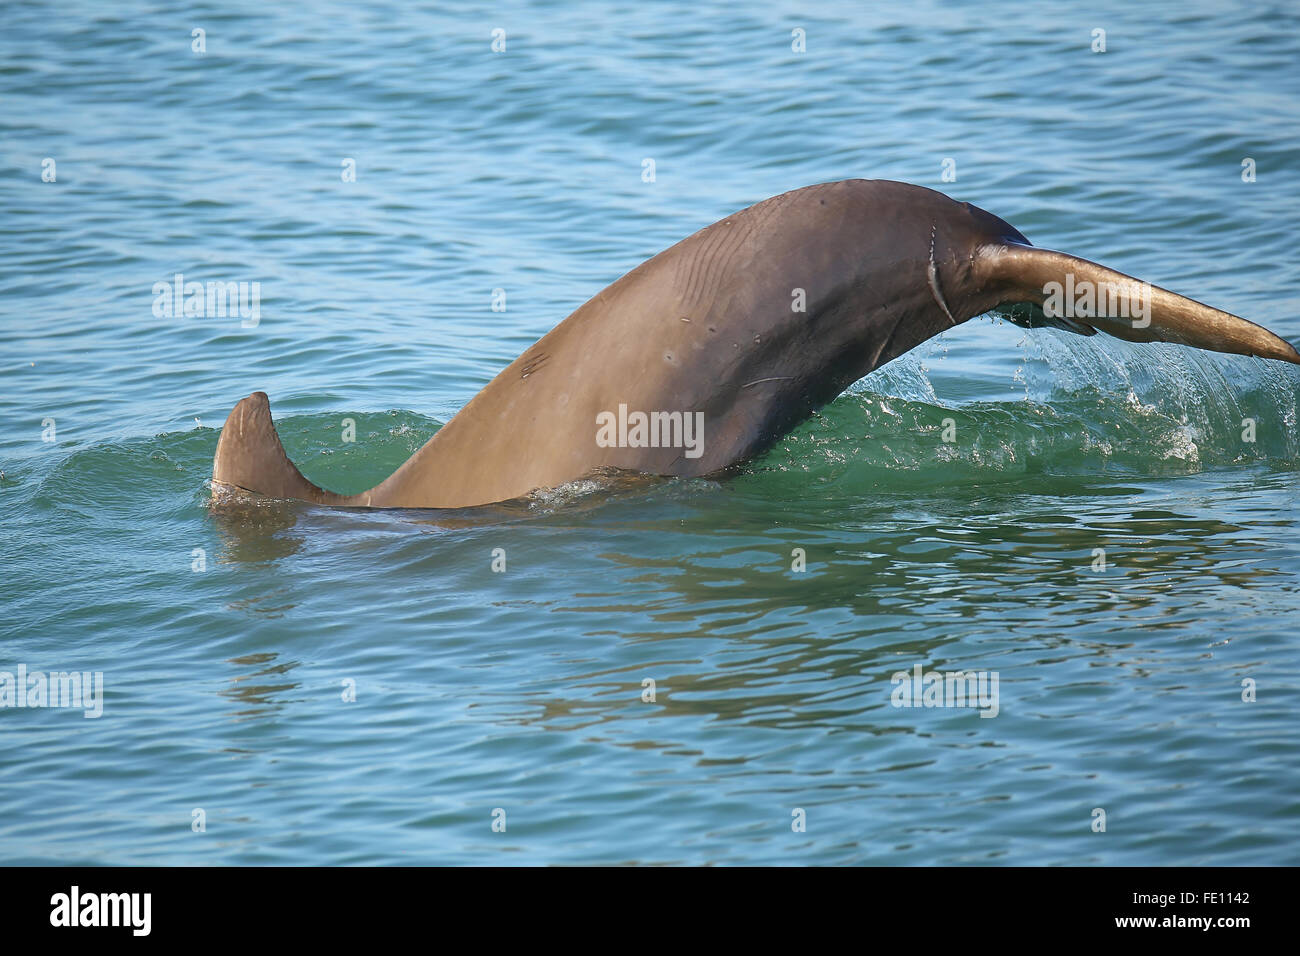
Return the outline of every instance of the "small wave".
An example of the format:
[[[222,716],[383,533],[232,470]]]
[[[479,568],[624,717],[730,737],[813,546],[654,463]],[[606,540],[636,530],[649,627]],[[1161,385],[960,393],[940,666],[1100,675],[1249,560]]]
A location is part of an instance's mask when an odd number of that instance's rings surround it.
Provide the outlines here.
[[[1290,470],[1300,462],[1297,410],[1300,405],[1300,373],[1261,360],[1156,346],[1140,348],[1041,332],[1027,337],[1025,359],[1017,374],[1026,396],[1015,400],[950,402],[937,395],[922,355],[909,355],[868,376],[757,459],[741,467],[732,479],[757,494],[795,498],[836,497],[983,482],[1007,482],[1034,475],[1129,477],[1178,475],[1253,462]],[[212,495],[208,481],[218,430],[202,427],[152,437],[107,441],[74,449],[38,477],[33,503],[39,508],[137,507],[146,485],[181,509]],[[342,493],[355,493],[383,481],[442,426],[435,419],[397,410],[371,413],[316,413],[282,417],[277,426],[287,451],[311,481]],[[668,480],[609,469],[516,501],[509,514],[538,515],[595,507],[612,498],[681,494],[689,498],[717,487],[716,482]],[[5,479],[12,482],[25,472],[18,466]]]
[[[935,392],[920,358],[892,364],[863,380],[745,469],[745,476],[781,486],[780,474],[803,486],[805,495],[820,487],[848,493],[985,481],[1006,481],[1030,474],[1133,476],[1178,475],[1254,461],[1293,468],[1300,460],[1296,423],[1300,394],[1300,375],[1293,369],[1247,357],[1206,354],[1173,346],[1134,347],[1093,341],[1061,341],[1063,334],[1031,335],[1022,378],[1027,397],[1017,401],[946,403]]]

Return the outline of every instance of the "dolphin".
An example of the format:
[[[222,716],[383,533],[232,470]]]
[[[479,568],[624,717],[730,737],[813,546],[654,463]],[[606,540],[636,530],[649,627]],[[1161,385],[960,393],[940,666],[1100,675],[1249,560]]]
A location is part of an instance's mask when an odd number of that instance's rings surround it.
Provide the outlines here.
[[[505,368],[385,481],[357,495],[341,495],[313,485],[288,459],[277,436],[265,392],[255,392],[235,405],[222,431],[214,458],[213,488],[355,508],[460,508],[502,502],[608,470],[667,476],[713,476],[761,453],[858,379],[946,329],[993,310],[1029,327],[1047,325],[1090,336],[1099,330],[1133,342],[1167,342],[1300,364],[1297,349],[1261,326],[1083,259],[1034,246],[1007,221],[928,188],[893,181],[849,180],[803,187],[759,202],[694,233],[630,271],[586,302]]]

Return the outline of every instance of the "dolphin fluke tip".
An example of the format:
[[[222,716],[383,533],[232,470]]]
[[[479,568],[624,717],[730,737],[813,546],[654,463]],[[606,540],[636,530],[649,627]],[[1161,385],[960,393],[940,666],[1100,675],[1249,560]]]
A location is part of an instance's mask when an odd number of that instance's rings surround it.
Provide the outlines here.
[[[1292,344],[1257,324],[1090,261],[1056,251],[1012,243],[984,247],[993,276],[1013,290],[1008,300],[1046,307],[1050,298],[1060,298],[1063,290],[1079,288],[1095,293],[1097,305],[1090,305],[1079,323],[1131,342],[1169,342],[1217,352],[1255,356],[1300,365],[1300,354]],[[1145,314],[1131,311],[1108,312],[1100,304],[1104,294],[1129,307],[1145,307]],[[1145,322],[1139,325],[1134,318],[1142,314]]]

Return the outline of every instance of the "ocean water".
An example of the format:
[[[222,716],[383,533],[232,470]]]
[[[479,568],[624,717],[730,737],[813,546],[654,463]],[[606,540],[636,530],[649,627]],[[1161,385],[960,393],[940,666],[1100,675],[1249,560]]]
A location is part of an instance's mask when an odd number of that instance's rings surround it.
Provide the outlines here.
[[[7,3],[0,34],[0,671],[102,673],[101,716],[74,708],[0,707],[0,862],[139,864],[669,863],[708,864],[1300,864],[1300,522],[1300,368],[974,319],[871,375],[734,478],[578,485],[474,512],[335,511],[279,502],[213,508],[207,480],[224,415],[251,390],[268,391],[286,449],[315,482],[354,491],[385,477],[523,349],[606,284],[688,233],[767,196],[822,180],[887,177],[939,188],[1009,220],[1037,244],[1091,258],[1300,338],[1295,238],[1300,206],[1300,9],[1289,3],[905,4],[423,4]],[[259,319],[155,315],[153,287],[174,277],[260,283]],[[996,674],[994,708],[895,706],[896,673]]]

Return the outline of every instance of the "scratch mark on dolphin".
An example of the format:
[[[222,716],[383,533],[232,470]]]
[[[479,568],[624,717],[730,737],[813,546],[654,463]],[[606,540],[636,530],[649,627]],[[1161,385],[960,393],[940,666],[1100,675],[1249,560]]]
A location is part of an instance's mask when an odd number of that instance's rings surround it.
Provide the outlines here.
[[[939,305],[954,327],[958,324],[943,297],[939,286],[937,268],[935,257],[935,244],[937,224],[932,224],[930,239],[929,258],[927,269],[929,288],[935,300]]]

